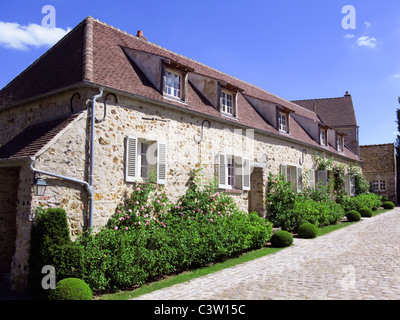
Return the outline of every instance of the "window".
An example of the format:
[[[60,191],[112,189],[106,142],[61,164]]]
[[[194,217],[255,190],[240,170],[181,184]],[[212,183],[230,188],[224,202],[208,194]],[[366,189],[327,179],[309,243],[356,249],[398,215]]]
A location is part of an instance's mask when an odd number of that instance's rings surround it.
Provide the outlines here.
[[[129,136],[126,140],[125,165],[125,178],[126,182],[143,181],[147,180],[151,171],[154,171],[156,175],[157,183],[162,184],[166,184],[167,162],[167,147],[166,143],[158,141],[149,141],[135,137]]]
[[[250,190],[250,160],[248,159],[236,156],[223,154],[222,153],[218,155],[218,172],[219,188],[224,189]]]
[[[352,196],[356,195],[355,184],[355,177],[353,176],[349,176],[349,185],[350,189],[349,187],[350,196]]]
[[[343,152],[343,137],[339,135],[337,137],[337,149],[339,152]]]
[[[386,191],[386,184],[385,180],[379,180],[377,181],[373,181],[372,184],[372,191],[377,192],[382,192]]]
[[[139,144],[139,155],[138,160],[139,164],[138,165],[140,169],[140,177],[144,179],[146,179],[148,178],[149,170],[149,164],[147,158],[147,153],[149,148],[149,144],[144,142],[143,142]]]
[[[224,91],[222,91],[221,106],[223,112],[233,115],[233,95]]]
[[[228,186],[234,188],[235,186],[235,170],[234,157],[230,156],[231,157],[227,157],[227,176],[228,180],[227,182]]]
[[[281,165],[280,171],[282,176],[284,176],[286,180],[292,183],[292,187],[293,191],[297,191],[299,192],[303,189],[302,169],[303,168],[299,167],[288,165]]]
[[[236,109],[235,94],[229,91],[223,89],[221,92],[220,103],[220,111],[223,113],[236,117],[237,115]]]
[[[327,146],[327,133],[326,129],[322,128],[320,130],[320,144],[323,146]]]
[[[165,83],[165,88],[164,90],[166,94],[177,98],[182,99],[182,75],[177,73],[170,70],[166,70]]]
[[[283,112],[279,112],[279,119],[278,117],[279,123],[279,131],[281,132],[288,133],[288,123],[287,118],[288,120],[288,114]]]

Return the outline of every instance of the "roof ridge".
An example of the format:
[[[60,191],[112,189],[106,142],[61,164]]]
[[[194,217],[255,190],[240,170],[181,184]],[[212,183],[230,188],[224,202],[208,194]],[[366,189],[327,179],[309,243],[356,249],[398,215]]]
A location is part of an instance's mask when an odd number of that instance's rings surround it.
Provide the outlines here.
[[[85,80],[92,81],[93,77],[93,69],[94,71],[93,62],[93,25],[93,18],[89,16],[82,21],[82,22],[86,21],[86,23],[84,31],[84,37],[83,60],[83,80]]]
[[[200,65],[211,70],[245,84],[254,88],[270,95],[280,100],[286,101],[290,104],[295,104],[290,101],[276,95],[268,91],[253,84],[243,80],[235,77],[224,72],[207,65],[203,63],[173,51],[154,43],[147,41],[147,44],[158,48],[167,51],[167,52],[178,56]],[[108,24],[93,17],[92,20],[99,23],[114,30],[122,33],[131,37],[136,40],[143,41],[139,39],[135,36],[129,33],[118,28]],[[306,111],[316,115],[316,113],[302,106],[296,105],[298,107]]]
[[[291,100],[291,102],[300,101],[308,101],[323,100],[341,99],[347,98],[344,96],[342,97],[335,97],[323,98],[307,99]]]
[[[360,147],[368,147],[381,146],[394,145],[394,143],[384,143],[382,144],[374,144],[364,145],[360,145]]]

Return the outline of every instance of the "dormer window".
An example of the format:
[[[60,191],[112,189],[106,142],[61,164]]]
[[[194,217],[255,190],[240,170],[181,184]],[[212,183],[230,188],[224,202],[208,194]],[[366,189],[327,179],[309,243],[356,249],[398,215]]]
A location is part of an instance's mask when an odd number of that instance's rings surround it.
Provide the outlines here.
[[[283,133],[287,133],[289,132],[288,127],[288,113],[281,111],[280,111],[278,116],[279,124],[279,131]]]
[[[343,152],[343,145],[344,145],[343,141],[343,139],[344,141],[343,136],[339,135],[337,135],[337,149],[339,152]]]
[[[328,140],[327,139],[327,129],[322,127],[320,129],[320,142],[321,146],[325,146],[325,148],[328,144],[327,143]]]
[[[221,83],[220,81],[218,90],[219,94],[219,109],[222,115],[230,116],[231,117],[238,118],[238,108],[237,104],[238,92],[242,92],[243,90],[231,84],[225,83]]]
[[[221,112],[227,113],[228,114],[234,116],[234,101],[233,94],[232,94],[225,90],[222,90],[221,97]]]
[[[173,70],[166,70],[165,81],[165,86],[164,90],[167,95],[177,98],[182,99],[182,76],[180,73],[172,71]]]

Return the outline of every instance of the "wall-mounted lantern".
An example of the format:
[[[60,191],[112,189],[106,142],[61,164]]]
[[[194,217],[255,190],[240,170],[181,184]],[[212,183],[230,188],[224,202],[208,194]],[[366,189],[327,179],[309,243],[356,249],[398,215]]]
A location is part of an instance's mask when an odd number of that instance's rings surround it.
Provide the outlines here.
[[[36,177],[35,175],[34,183],[33,188],[34,186],[34,195],[37,196],[43,196],[45,193],[47,186],[47,184],[45,180],[41,178],[41,176],[39,173]]]

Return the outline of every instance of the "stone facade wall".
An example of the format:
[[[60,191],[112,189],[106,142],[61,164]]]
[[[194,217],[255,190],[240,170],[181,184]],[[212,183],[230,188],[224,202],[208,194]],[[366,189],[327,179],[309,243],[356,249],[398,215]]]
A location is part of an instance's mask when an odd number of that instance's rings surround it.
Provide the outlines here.
[[[152,141],[164,141],[168,145],[166,191],[173,202],[187,191],[187,184],[191,170],[198,166],[203,167],[204,183],[208,183],[216,177],[218,153],[224,153],[247,158],[258,163],[259,167],[255,168],[251,179],[252,191],[229,191],[242,210],[256,210],[261,214],[265,214],[264,208],[266,183],[269,172],[278,173],[281,164],[301,166],[304,172],[315,167],[313,156],[316,150],[296,143],[238,127],[233,123],[207,119],[207,116],[198,115],[118,95],[118,103],[107,102],[107,115],[104,121],[95,124],[94,183],[94,205],[93,228],[102,228],[113,214],[118,203],[132,192],[132,183],[125,182],[125,146],[127,137],[131,136]],[[33,174],[27,164],[20,169],[16,217],[17,230],[16,239],[16,249],[13,259],[11,272],[15,288],[26,288],[27,280],[30,231],[36,207],[61,207],[67,211],[69,224],[73,239],[85,228],[88,216],[88,193],[82,185],[55,178],[44,176],[48,185],[45,196],[35,197],[32,193]],[[35,168],[81,180],[88,181],[89,163],[90,113],[84,112],[80,118],[42,153],[35,161]],[[0,118],[6,130],[0,134],[0,143],[4,143],[30,125],[70,113],[70,99],[74,91],[4,112]],[[90,104],[89,99],[99,92],[96,90],[80,90],[81,99],[74,100],[74,110],[85,110]],[[101,119],[104,109],[103,98],[96,105],[96,116]],[[201,137],[201,125],[204,119],[211,121],[211,127],[204,126],[202,143],[195,142]],[[337,158],[338,163],[348,163],[345,159]]]
[[[363,172],[369,182],[384,180],[386,189],[384,192],[377,192],[381,195],[387,196],[392,201],[397,204],[397,190],[396,171],[397,173],[395,154],[395,148],[393,143],[389,144],[371,145],[360,146],[360,153],[361,159],[364,163]]]

